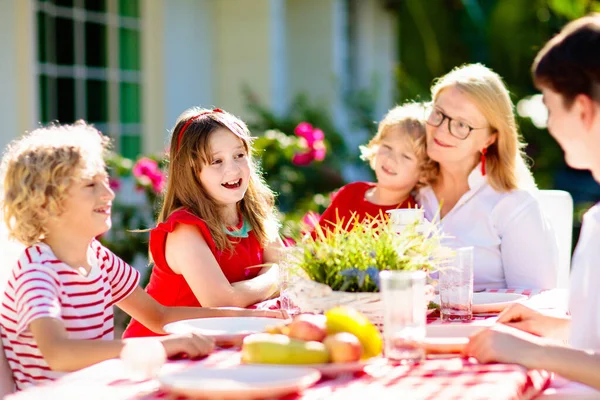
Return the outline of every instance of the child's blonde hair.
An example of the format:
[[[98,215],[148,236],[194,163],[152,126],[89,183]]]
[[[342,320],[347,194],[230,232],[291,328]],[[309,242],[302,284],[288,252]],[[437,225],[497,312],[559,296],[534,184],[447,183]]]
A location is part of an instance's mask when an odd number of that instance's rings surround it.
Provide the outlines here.
[[[7,147],[0,169],[3,185],[3,194],[0,200],[4,220],[9,236],[28,246],[36,243],[45,238],[47,234],[47,223],[51,218],[59,216],[63,211],[63,205],[69,188],[77,181],[91,177],[105,170],[104,155],[110,140],[101,134],[98,130],[82,121],[69,125],[53,125],[37,129],[14,141]]]
[[[200,170],[210,162],[209,136],[216,130],[220,128],[228,129],[240,139],[248,155],[250,170],[249,185],[244,197],[238,204],[238,209],[251,226],[258,240],[263,246],[277,239],[279,225],[274,211],[274,195],[262,178],[258,167],[252,157],[252,138],[246,124],[232,114],[217,109],[211,110],[195,107],[187,110],[179,116],[172,133],[169,158],[168,181],[163,203],[158,218],[159,223],[168,219],[169,215],[178,209],[185,208],[204,221],[207,225],[218,249],[230,249],[232,245],[223,228],[222,205],[216,202],[204,189],[199,179]]]
[[[361,159],[369,161],[371,168],[375,168],[375,159],[379,146],[391,129],[398,129],[410,144],[418,162],[420,174],[416,189],[424,185],[423,179],[426,166],[430,161],[427,155],[426,144],[426,133],[425,124],[426,108],[423,103],[412,102],[397,106],[389,110],[379,124],[376,135],[364,146],[360,146],[361,155]]]

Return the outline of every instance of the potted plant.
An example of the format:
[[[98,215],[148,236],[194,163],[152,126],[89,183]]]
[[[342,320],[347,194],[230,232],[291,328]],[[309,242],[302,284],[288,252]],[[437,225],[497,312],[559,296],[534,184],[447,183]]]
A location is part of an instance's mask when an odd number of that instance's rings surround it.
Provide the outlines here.
[[[342,305],[355,307],[370,318],[375,324],[381,324],[382,310],[379,293],[379,272],[383,270],[423,271],[430,272],[435,271],[446,253],[441,243],[441,234],[437,225],[430,223],[420,224],[416,222],[405,227],[401,232],[397,232],[384,214],[360,222],[356,220],[349,230],[343,220],[325,231],[317,225],[313,236],[308,235],[291,250],[285,264],[289,277],[285,291],[295,305],[303,311],[312,312],[321,312],[335,306]]]

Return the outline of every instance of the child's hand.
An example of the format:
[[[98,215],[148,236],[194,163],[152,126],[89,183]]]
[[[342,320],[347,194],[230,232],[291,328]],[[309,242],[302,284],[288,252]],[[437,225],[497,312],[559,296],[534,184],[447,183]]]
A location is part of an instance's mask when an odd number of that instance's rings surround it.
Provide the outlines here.
[[[191,359],[200,358],[209,354],[214,350],[215,346],[214,340],[205,336],[194,333],[190,333],[186,334],[170,335],[159,338],[165,350],[166,356],[169,358],[177,356],[184,355]]]
[[[289,316],[286,310],[280,309],[278,310],[253,310],[252,316],[259,317],[264,317],[282,319],[289,319]]]

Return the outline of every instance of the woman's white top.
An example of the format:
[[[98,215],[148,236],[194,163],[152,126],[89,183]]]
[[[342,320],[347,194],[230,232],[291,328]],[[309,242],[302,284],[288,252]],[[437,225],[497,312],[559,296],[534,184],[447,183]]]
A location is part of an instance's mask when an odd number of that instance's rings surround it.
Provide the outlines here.
[[[474,288],[525,288],[530,289],[553,288],[557,287],[558,261],[558,248],[554,232],[541,211],[540,206],[532,191],[522,190],[514,190],[510,192],[498,192],[489,185],[487,178],[481,174],[480,168],[476,167],[468,177],[469,191],[462,196],[454,207],[441,220],[440,224],[444,234],[450,236],[444,240],[444,244],[452,248],[474,246]],[[425,216],[429,221],[439,220],[440,203],[431,187],[424,187],[418,192],[416,200],[425,209]]]
[[[600,292],[599,288],[600,280],[600,248],[599,244],[600,232],[600,203],[593,207],[585,214],[579,240],[573,258],[571,274],[571,283],[569,297],[569,306],[572,318],[570,328],[569,343],[574,347],[582,349],[591,349],[600,352]]]

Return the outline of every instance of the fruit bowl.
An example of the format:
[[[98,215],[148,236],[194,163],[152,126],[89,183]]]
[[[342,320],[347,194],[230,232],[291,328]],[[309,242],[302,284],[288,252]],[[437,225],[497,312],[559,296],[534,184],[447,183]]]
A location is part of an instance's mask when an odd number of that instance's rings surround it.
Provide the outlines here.
[[[301,365],[319,370],[325,376],[333,376],[361,371],[367,366],[381,359],[383,345],[381,336],[377,328],[363,315],[354,309],[343,307],[336,307],[325,312],[325,315],[305,314],[297,315],[288,325],[277,325],[267,328],[265,333],[259,333],[248,336],[242,341],[241,362],[247,364]]]
[[[353,362],[337,363],[305,364],[301,366],[304,367],[314,369],[319,371],[324,378],[333,378],[347,374],[354,374],[362,372],[366,367],[386,363],[386,359],[382,357],[371,357],[373,358]],[[270,364],[285,367],[289,367],[289,364]],[[244,365],[265,365],[263,364],[257,364],[244,362]],[[298,366],[297,364],[292,366]]]

